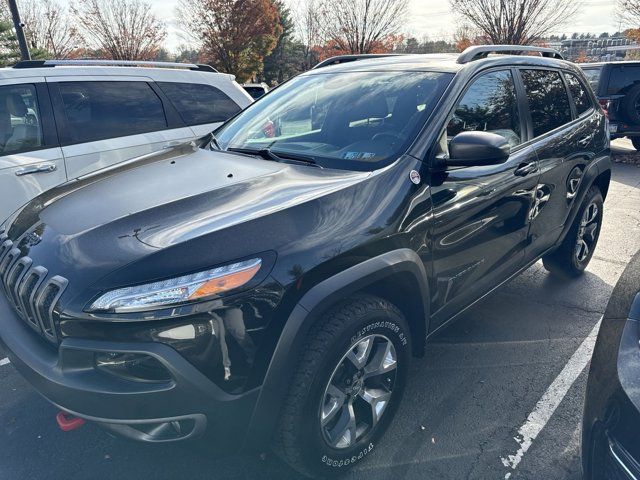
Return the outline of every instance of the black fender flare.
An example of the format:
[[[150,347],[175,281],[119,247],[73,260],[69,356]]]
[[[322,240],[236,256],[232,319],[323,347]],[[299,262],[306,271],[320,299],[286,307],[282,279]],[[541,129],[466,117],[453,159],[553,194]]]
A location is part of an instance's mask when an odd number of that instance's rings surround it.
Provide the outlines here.
[[[306,337],[311,327],[331,305],[389,276],[400,273],[410,273],[415,279],[421,294],[425,316],[425,332],[429,332],[429,292],[426,272],[423,261],[414,250],[403,248],[385,253],[357,264],[319,283],[308,291],[295,306],[288,317],[273,354],[255,407],[245,441],[245,450],[261,449],[269,443],[277,425],[281,405],[285,397]]]
[[[606,155],[597,158],[590,163],[584,172],[580,186],[565,222],[562,232],[554,247],[558,247],[564,240],[574,222],[580,208],[585,199],[587,192],[594,183],[597,177],[601,174],[612,169],[612,164],[610,156]]]

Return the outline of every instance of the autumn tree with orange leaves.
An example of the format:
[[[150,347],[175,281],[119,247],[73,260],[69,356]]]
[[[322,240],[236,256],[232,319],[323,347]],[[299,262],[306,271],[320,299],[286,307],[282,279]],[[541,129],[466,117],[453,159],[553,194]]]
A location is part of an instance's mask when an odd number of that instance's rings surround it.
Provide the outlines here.
[[[245,82],[261,70],[264,58],[274,49],[282,32],[277,7],[273,0],[182,0],[178,8],[179,20],[188,35],[200,43],[202,50],[202,59],[220,70],[236,75],[238,81]]]

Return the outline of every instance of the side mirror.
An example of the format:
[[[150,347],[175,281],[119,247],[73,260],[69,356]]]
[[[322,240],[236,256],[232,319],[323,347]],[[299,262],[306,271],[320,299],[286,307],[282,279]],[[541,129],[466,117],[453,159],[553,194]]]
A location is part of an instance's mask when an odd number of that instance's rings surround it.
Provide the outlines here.
[[[501,164],[507,161],[510,155],[510,146],[507,140],[503,136],[492,133],[480,131],[469,131],[460,133],[451,140],[449,146],[449,159],[445,160],[448,166],[480,166]]]

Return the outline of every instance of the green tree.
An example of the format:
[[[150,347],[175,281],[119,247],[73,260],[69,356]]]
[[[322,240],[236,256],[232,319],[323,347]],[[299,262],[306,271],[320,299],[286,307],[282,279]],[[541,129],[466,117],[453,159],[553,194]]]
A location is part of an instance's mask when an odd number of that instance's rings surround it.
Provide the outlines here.
[[[297,41],[294,36],[295,26],[289,9],[286,5],[283,0],[276,0],[275,3],[278,10],[282,32],[274,49],[270,54],[265,57],[262,76],[262,80],[273,86],[281,83],[305,70],[304,59],[304,47],[301,42]]]

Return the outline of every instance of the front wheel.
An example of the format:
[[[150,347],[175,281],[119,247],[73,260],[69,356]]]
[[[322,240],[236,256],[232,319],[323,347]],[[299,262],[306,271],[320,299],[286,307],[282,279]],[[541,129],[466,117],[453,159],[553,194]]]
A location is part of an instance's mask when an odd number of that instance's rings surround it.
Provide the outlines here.
[[[543,264],[548,271],[570,277],[574,277],[583,273],[592,257],[599,237],[603,216],[603,200],[601,192],[596,186],[591,186],[569,232],[557,250],[543,257]]]
[[[403,394],[410,357],[410,343],[409,330],[402,314],[392,303],[380,298],[364,295],[344,302],[324,315],[310,333],[304,347],[281,414],[276,451],[280,457],[300,472],[311,477],[334,475],[346,470],[371,453],[394,415]]]

